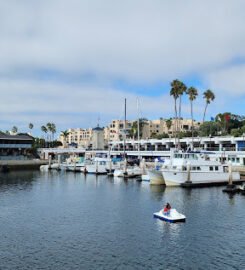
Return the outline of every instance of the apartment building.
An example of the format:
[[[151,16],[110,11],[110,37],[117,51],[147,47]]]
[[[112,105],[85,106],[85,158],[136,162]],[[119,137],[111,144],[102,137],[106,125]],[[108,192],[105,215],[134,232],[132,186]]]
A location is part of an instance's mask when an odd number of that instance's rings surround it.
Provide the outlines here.
[[[169,119],[169,120],[160,118],[162,119],[152,120],[148,120],[144,126],[143,125],[142,135],[142,139],[146,139],[151,138],[164,133],[169,135],[171,138],[174,134],[175,130],[177,124],[178,124],[176,120],[174,119]],[[192,121],[191,119],[181,119],[179,125],[180,123],[180,131],[183,132],[187,131],[191,131]],[[193,121],[193,123],[194,129],[198,129],[200,124],[199,122],[195,121]]]
[[[92,141],[92,136],[93,132],[92,128],[87,129],[77,128],[75,129],[68,129],[68,134],[67,138],[63,138],[65,137],[61,135],[60,134],[59,139],[62,142],[63,146],[67,146],[70,145],[75,144],[79,147],[81,147],[88,148]]]
[[[113,120],[109,125],[109,126],[104,129],[104,137],[106,141],[116,141],[121,140],[123,139],[124,131],[124,120]],[[126,136],[129,137],[129,133],[132,127],[134,121],[132,121],[126,120],[126,129],[125,127],[126,132]]]

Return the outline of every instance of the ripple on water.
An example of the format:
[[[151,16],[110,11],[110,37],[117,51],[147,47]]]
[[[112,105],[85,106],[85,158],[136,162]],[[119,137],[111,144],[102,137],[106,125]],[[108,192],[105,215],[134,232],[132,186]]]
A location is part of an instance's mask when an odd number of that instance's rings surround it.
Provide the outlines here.
[[[7,174],[7,178],[0,180],[0,229],[1,233],[0,250],[0,261],[1,269],[137,269],[245,269],[244,264],[245,236],[244,232],[245,216],[245,196],[238,195],[231,199],[223,193],[220,187],[187,190],[179,188],[150,187],[147,183],[141,183],[133,180],[109,179],[105,176],[95,177],[90,175],[85,178],[82,174],[64,173],[54,173],[42,174],[38,172],[20,172]],[[187,223],[171,224],[153,218],[153,212],[158,211],[168,201],[187,216]]]

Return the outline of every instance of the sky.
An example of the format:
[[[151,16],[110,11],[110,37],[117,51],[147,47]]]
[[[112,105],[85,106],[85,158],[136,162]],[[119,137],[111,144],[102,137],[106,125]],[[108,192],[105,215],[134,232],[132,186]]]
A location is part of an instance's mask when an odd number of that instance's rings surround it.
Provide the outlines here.
[[[174,116],[174,100],[169,94],[171,80],[178,79],[182,81],[189,87],[194,85],[198,90],[198,98],[194,102],[194,117],[197,121],[202,119],[205,103],[203,96],[204,90],[211,89],[217,98],[208,106],[207,119],[221,112],[230,112],[245,116],[245,0],[204,0],[120,0],[44,0],[40,1],[28,0],[0,0],[0,131],[11,130],[14,125],[18,127],[19,132],[27,132],[29,123],[34,123],[33,134],[41,134],[40,127],[48,122],[56,123],[57,132],[71,128],[84,128],[95,127],[99,121],[100,126],[107,126],[112,119],[123,119],[124,111],[124,99],[127,98],[127,119],[142,117],[150,119],[169,118]],[[190,105],[187,97],[184,96],[182,110],[184,117],[190,118]],[[137,98],[141,108],[137,110]]]

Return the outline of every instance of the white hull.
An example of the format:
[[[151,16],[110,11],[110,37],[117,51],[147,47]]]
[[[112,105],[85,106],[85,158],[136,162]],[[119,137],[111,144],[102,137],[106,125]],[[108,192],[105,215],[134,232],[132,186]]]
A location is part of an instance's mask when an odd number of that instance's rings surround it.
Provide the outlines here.
[[[77,164],[75,165],[67,165],[66,168],[67,171],[73,171],[80,172],[84,170],[85,166],[84,164]]]
[[[106,166],[104,165],[94,164],[90,164],[92,165],[86,165],[86,172],[92,174],[105,174],[107,173]]]
[[[228,184],[229,178],[229,173],[227,172],[196,172],[196,171],[190,173],[190,180],[192,185],[199,184],[215,184],[227,182]],[[182,184],[186,183],[188,179],[188,173],[185,171],[178,171],[170,170],[168,171],[162,171],[162,174],[164,178],[165,182],[167,186],[179,186]],[[232,178],[234,182],[239,181],[240,181],[240,175],[237,171],[232,173]]]
[[[136,177],[142,175],[141,169],[137,167],[133,167],[135,168],[127,168],[126,171],[126,173],[124,169],[115,170],[113,175],[115,176],[113,177]]]
[[[147,170],[147,174],[149,175],[150,180],[150,184],[153,185],[164,185],[165,183],[164,176],[163,178],[162,172],[155,169],[150,169],[152,170]]]
[[[142,181],[146,181],[149,182],[150,180],[150,178],[148,174],[145,174],[141,176]]]

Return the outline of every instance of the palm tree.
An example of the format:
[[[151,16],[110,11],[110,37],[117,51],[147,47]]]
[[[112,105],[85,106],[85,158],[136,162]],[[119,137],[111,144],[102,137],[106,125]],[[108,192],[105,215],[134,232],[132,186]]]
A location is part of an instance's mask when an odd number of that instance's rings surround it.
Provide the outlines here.
[[[54,135],[56,132],[56,125],[53,123],[51,123],[51,127],[52,139],[53,143],[54,141]]]
[[[41,131],[44,132],[46,135],[48,131],[47,129],[46,126],[43,125],[43,126],[41,126]],[[45,142],[46,142],[45,138],[44,139]],[[45,145],[44,146],[46,145],[46,143],[44,143]],[[45,137],[45,136],[44,136]]]
[[[176,79],[172,81],[171,86],[170,95],[173,96],[175,104],[175,147],[176,145],[176,135],[178,131],[178,147],[179,145],[179,138],[180,126],[181,108],[181,97],[185,92],[187,88],[184,83]],[[177,105],[177,100],[179,97],[179,116],[178,118]]]
[[[66,131],[61,131],[61,135],[64,139],[64,147],[66,147],[66,140],[70,133],[68,130],[64,130]]]
[[[210,102],[212,101],[216,98],[215,97],[214,93],[210,90],[209,89],[207,90],[203,93],[203,97],[206,101],[204,113],[203,118],[203,122],[204,124],[206,113],[206,112],[208,104],[212,103]]]
[[[178,129],[179,134],[180,133],[180,129],[181,113],[181,105],[182,105],[181,103],[183,94],[186,93],[187,88],[185,84],[183,82],[179,81],[178,89],[179,93],[179,114]]]
[[[31,133],[32,128],[33,130],[34,125],[31,123],[29,123],[30,135]]]
[[[11,131],[12,131],[13,134],[16,134],[18,132],[18,128],[15,126],[13,126]]]
[[[193,146],[193,102],[196,98],[198,96],[198,92],[196,88],[192,87],[190,87],[189,89],[188,87],[187,94],[189,97],[190,102],[191,106],[191,114],[192,124],[191,128],[192,136],[192,148]]]
[[[52,127],[52,123],[48,122],[46,125],[47,130],[48,134],[48,145],[50,146],[51,137]]]
[[[170,119],[166,120],[166,125],[168,129],[168,134],[169,132],[169,131],[172,125],[172,121],[173,120]]]
[[[176,146],[176,142],[177,126],[177,115],[178,117],[177,110],[177,100],[179,96],[179,92],[178,89],[179,81],[177,80],[175,80],[171,82],[171,85],[170,96],[173,96],[174,100],[175,117],[174,129],[175,143],[175,148]]]

